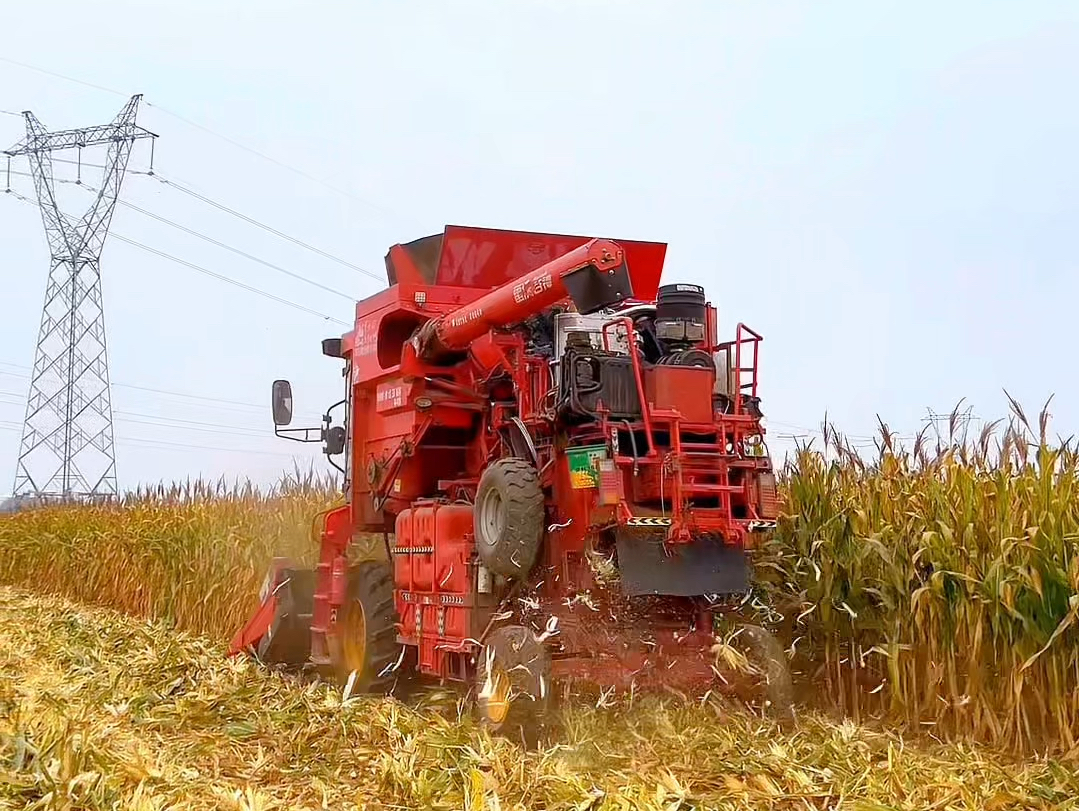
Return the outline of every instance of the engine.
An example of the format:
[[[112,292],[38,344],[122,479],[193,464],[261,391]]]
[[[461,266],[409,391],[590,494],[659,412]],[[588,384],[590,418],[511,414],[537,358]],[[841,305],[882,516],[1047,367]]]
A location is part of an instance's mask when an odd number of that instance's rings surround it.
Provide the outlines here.
[[[729,346],[707,351],[709,312],[704,289],[696,285],[679,283],[659,287],[655,304],[632,305],[591,315],[563,312],[554,315],[543,335],[550,335],[552,386],[557,392],[557,413],[566,421],[578,423],[596,418],[602,409],[610,420],[632,420],[641,418],[642,407],[634,375],[630,349],[638,355],[646,382],[651,382],[653,367],[676,367],[700,370],[713,377],[711,406],[723,413],[729,412],[732,404],[732,360]],[[706,413],[696,409],[704,420]]]

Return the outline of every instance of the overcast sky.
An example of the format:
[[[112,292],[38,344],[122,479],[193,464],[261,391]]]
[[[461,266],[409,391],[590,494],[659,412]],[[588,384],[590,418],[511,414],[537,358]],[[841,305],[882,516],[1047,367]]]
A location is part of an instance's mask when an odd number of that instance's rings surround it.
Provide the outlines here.
[[[0,66],[0,111],[33,110],[50,129],[107,123],[132,93],[146,94],[139,122],[158,134],[155,170],[237,211],[375,274],[377,279],[279,238],[142,174],[125,180],[124,200],[358,299],[379,290],[386,248],[456,223],[669,242],[666,280],[704,283],[729,338],[740,320],[762,332],[762,401],[774,434],[811,433],[826,413],[852,436],[872,435],[878,413],[900,433],[916,432],[928,410],[946,411],[964,397],[984,419],[1006,414],[1005,387],[1033,412],[1053,393],[1054,429],[1066,435],[1079,430],[1079,384],[1071,361],[1077,288],[1079,5],[1073,2],[605,2],[330,2],[208,0],[41,2],[5,8]],[[320,354],[319,340],[343,328],[114,240],[107,243],[102,264],[121,486],[202,475],[273,480],[304,447],[273,438],[267,402],[272,379],[291,378],[300,412],[311,419],[340,396],[339,368]],[[49,257],[38,211],[9,196],[0,200],[0,494],[10,490]],[[218,248],[128,208],[117,210],[114,232],[343,321],[353,316],[349,301]],[[0,113],[0,149],[23,137],[21,119]],[[88,192],[65,185],[64,207],[81,214]],[[1,61],[14,60],[106,88],[98,90]],[[140,144],[130,167],[145,170],[150,152]],[[31,195],[30,181],[15,175],[12,187]],[[778,436],[770,443],[778,456],[790,445]],[[57,177],[74,178],[73,167],[57,165]]]

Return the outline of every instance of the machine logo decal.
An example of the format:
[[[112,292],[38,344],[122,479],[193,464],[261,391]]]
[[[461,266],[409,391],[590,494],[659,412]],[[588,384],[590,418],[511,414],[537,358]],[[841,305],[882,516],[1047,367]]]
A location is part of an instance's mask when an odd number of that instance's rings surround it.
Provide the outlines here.
[[[406,405],[407,400],[406,395],[410,388],[398,382],[390,382],[378,386],[376,390],[375,407],[377,412],[382,413],[402,408]]]
[[[358,358],[375,354],[377,347],[377,323],[373,318],[357,322],[354,334],[354,344],[353,355]]]
[[[551,273],[546,273],[530,280],[515,285],[513,289],[513,296],[516,303],[520,304],[537,295],[550,289],[553,285],[553,279]]]
[[[450,325],[453,327],[461,326],[483,317],[484,313],[482,307],[473,309],[461,316],[456,316],[450,319]]]

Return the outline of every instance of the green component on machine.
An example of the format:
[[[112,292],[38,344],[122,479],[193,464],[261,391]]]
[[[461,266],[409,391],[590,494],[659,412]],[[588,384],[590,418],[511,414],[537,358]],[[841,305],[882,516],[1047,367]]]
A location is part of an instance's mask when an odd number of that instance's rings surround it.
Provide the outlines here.
[[[568,460],[571,480],[573,489],[586,489],[598,487],[599,480],[598,461],[607,458],[607,447],[603,445],[594,445],[566,449],[566,455]]]

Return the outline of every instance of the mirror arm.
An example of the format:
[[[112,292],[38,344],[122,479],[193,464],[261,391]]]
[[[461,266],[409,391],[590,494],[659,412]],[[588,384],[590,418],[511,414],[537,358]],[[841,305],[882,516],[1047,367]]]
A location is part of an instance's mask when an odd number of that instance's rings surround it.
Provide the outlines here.
[[[342,475],[347,475],[345,469],[341,466],[337,464],[329,454],[326,454],[326,457],[332,466],[342,473]]]
[[[323,428],[282,428],[275,425],[275,436],[285,439],[302,442],[311,443],[321,442],[323,439]],[[310,435],[314,432],[314,438]]]

